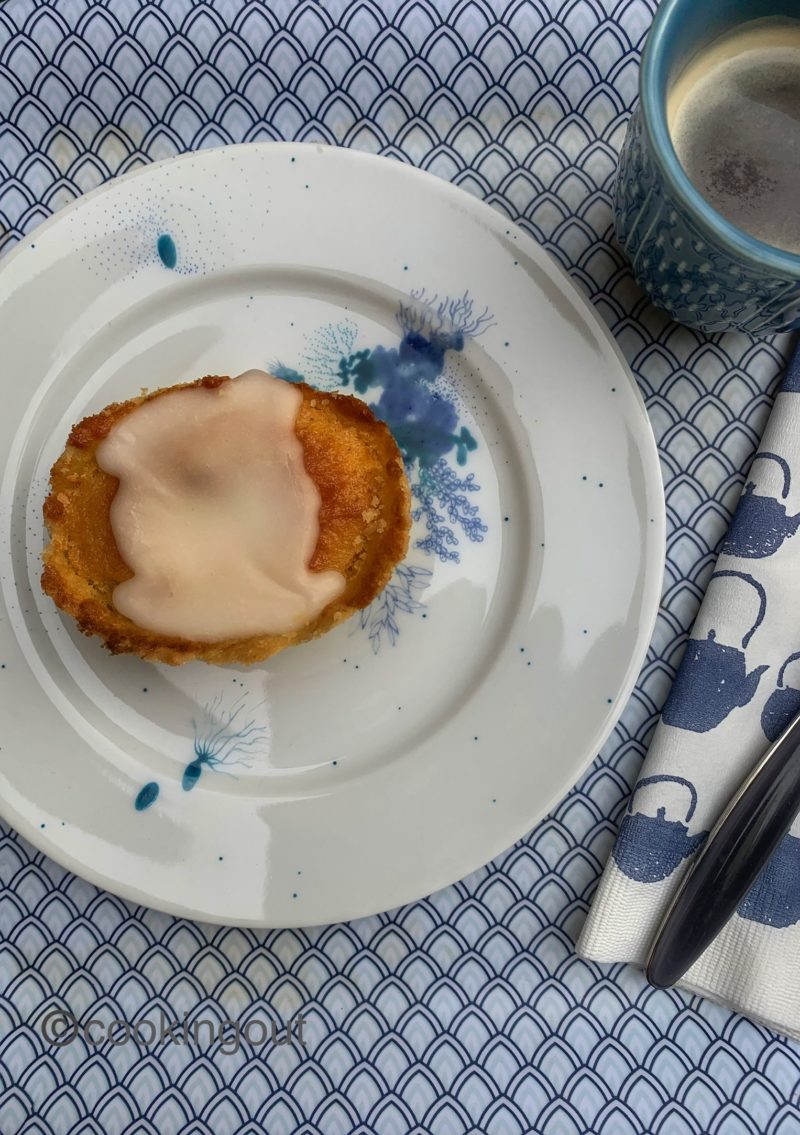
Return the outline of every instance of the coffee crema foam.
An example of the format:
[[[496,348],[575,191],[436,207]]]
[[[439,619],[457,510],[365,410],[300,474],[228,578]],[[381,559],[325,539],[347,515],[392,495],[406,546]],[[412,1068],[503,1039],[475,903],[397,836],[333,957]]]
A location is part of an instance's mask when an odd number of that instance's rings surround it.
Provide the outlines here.
[[[691,61],[670,90],[667,101],[667,118],[673,145],[686,174],[714,209],[743,231],[777,248],[800,254],[800,21],[778,18],[748,22],[714,41]]]

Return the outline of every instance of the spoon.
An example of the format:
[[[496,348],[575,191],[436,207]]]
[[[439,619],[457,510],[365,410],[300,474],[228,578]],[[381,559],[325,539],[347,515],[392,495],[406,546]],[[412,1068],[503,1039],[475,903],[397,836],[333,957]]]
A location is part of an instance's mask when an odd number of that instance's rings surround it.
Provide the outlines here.
[[[769,748],[726,807],[680,884],[656,932],[645,966],[646,979],[654,986],[666,988],[675,984],[704,951],[731,917],[756,880],[800,810],[800,713]]]

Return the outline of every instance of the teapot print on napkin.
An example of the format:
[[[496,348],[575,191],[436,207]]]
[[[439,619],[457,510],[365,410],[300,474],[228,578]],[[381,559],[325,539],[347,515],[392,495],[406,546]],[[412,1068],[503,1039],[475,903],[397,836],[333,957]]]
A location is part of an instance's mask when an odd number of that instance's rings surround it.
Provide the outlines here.
[[[689,826],[697,805],[697,793],[693,784],[680,776],[661,774],[643,778],[635,785],[612,852],[616,864],[628,877],[638,882],[658,882],[670,876],[683,860],[695,853],[708,836],[708,830],[689,835]],[[654,815],[634,809],[635,798],[640,789],[647,785],[675,783],[689,792],[689,805],[681,818],[668,818],[666,805],[659,806]]]
[[[788,927],[800,921],[800,838],[792,834],[787,834],[780,843],[750,891],[737,908],[737,913],[745,919],[780,928]]]
[[[795,652],[785,660],[778,673],[777,686],[764,705],[761,716],[761,725],[764,733],[769,741],[774,742],[800,711],[800,689],[785,684],[785,674],[788,667],[800,659],[800,652]]]
[[[720,570],[711,575],[711,580],[726,577],[739,577],[754,588],[759,598],[759,610],[755,621],[741,637],[741,647],[717,642],[716,631],[712,628],[705,639],[689,639],[683,659],[662,712],[662,721],[671,726],[696,732],[706,732],[716,727],[735,709],[747,705],[755,695],[762,675],[770,667],[761,664],[748,672],[744,651],[765,617],[767,602],[765,590],[750,574],[732,570]]]
[[[722,554],[743,558],[763,558],[772,555],[780,549],[785,540],[795,535],[800,525],[800,513],[788,516],[786,507],[773,497],[755,493],[756,484],[749,480],[737,506],[727,537],[722,546]],[[791,487],[791,475],[789,466],[785,459],[774,453],[762,452],[757,455],[753,462],[768,460],[778,464],[783,474],[783,485],[780,499],[786,501]]]

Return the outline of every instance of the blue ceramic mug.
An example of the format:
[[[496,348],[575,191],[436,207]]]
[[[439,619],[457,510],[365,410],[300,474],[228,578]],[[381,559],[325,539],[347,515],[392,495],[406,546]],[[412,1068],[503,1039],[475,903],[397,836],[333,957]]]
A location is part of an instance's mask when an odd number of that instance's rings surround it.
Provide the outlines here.
[[[780,250],[745,233],[718,213],[703,197],[685,174],[671,142],[667,124],[667,93],[688,62],[706,45],[744,22],[772,16],[798,17],[798,0],[662,0],[645,46],[640,74],[639,103],[631,119],[620,159],[613,198],[616,236],[631,260],[636,278],[654,303],[680,322],[711,332],[739,330],[756,335],[800,327],[800,255]]]

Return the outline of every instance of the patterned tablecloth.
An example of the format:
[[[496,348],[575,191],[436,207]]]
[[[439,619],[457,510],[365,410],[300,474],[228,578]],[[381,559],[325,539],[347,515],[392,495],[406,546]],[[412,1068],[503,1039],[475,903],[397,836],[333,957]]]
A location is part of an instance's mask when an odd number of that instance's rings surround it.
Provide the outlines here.
[[[610,192],[616,156],[635,95],[641,45],[652,16],[653,0],[278,0],[228,0],[196,5],[186,0],[8,0],[0,6],[0,250],[6,250],[53,211],[117,173],[191,148],[262,139],[320,140],[378,152],[418,165],[489,201],[546,245],[608,321],[639,380],[659,443],[666,486],[669,540],[663,605],[645,669],[619,727],[586,776],[547,820],[495,862],[439,894],[386,915],[316,930],[265,932],[200,925],[148,911],[99,891],[56,866],[9,830],[1,832],[0,1133],[54,1133],[336,1133],[349,1131],[568,1135],[800,1133],[800,1048],[698,997],[652,990],[631,967],[589,965],[572,949],[658,713],[768,409],[787,343],[734,335],[707,337],[676,327],[644,300],[611,238]],[[47,1044],[37,1026],[46,1010],[61,1005],[88,1019],[245,1018],[257,1011],[284,1020],[303,1010],[305,1044],[242,1043],[237,1053],[202,1034],[198,1043]]]

